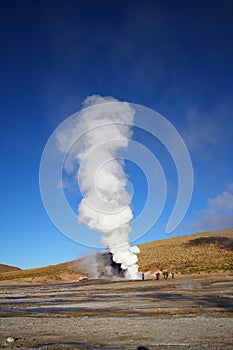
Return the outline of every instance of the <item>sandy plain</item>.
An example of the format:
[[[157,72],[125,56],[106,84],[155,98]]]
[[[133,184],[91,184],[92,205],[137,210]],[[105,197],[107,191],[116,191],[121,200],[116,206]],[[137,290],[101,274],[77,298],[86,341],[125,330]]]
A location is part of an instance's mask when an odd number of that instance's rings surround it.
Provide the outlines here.
[[[87,282],[77,282],[50,284],[4,285],[0,286],[0,349],[92,349],[145,349],[233,349],[233,338],[232,334],[233,324],[233,276],[225,274],[221,275],[191,276],[177,276],[173,279],[166,280],[124,281],[91,280]]]

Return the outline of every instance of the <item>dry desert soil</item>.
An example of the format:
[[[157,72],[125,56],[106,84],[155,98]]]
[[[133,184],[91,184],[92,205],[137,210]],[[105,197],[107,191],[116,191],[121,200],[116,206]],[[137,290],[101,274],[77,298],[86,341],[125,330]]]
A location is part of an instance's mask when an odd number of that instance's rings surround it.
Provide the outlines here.
[[[0,286],[0,349],[117,349],[233,349],[232,323],[233,299],[233,276],[224,274],[220,275],[180,276],[168,280],[122,281],[92,280],[85,282],[60,283],[54,284],[6,285]]]

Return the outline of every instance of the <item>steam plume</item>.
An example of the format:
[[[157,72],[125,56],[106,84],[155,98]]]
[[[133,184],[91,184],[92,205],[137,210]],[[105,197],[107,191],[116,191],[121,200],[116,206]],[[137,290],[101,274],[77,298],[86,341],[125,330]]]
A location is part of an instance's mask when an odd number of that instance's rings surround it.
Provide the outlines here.
[[[78,209],[78,218],[80,222],[84,223],[91,229],[98,230],[101,234],[101,242],[108,250],[112,255],[113,261],[120,265],[125,272],[124,277],[131,279],[137,279],[138,275],[137,254],[140,252],[137,246],[131,247],[129,242],[130,224],[133,217],[132,211],[130,205],[131,198],[126,189],[127,181],[127,177],[123,169],[124,163],[118,156],[119,150],[128,146],[128,140],[132,135],[131,125],[134,119],[134,110],[126,102],[119,102],[113,98],[95,95],[87,97],[83,104],[84,108],[79,114],[71,128],[57,135],[60,149],[66,149],[66,143],[72,140],[76,141],[76,135],[81,134],[81,138],[74,145],[69,153],[65,163],[65,167],[67,171],[72,171],[74,159],[79,162],[79,170],[77,173],[77,178],[83,197]],[[94,108],[85,108],[95,106]]]

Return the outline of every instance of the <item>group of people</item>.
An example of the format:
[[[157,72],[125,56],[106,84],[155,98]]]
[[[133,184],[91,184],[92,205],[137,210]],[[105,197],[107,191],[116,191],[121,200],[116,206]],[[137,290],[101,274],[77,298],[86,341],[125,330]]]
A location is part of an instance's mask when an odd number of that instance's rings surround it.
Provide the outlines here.
[[[174,272],[172,272],[168,273],[167,271],[163,271],[162,273],[163,277],[165,280],[169,278],[168,277],[172,278],[173,280],[174,276]],[[159,280],[161,276],[160,272],[156,272],[155,275],[155,279],[158,280]]]
[[[174,277],[174,272],[172,272],[168,273],[167,271],[163,271],[162,274],[164,279],[167,280],[169,277],[173,279]],[[156,272],[155,275],[155,279],[158,280],[160,279],[161,275],[161,273],[160,272]],[[143,281],[145,278],[145,274],[143,273],[141,275]]]

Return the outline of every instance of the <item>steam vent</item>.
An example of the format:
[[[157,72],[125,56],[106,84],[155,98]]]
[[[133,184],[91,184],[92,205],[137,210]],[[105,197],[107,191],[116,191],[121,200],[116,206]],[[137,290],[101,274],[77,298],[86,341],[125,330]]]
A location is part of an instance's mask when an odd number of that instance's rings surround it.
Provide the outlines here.
[[[119,264],[113,261],[113,255],[110,253],[106,253],[102,255],[101,255],[99,264],[101,271],[99,271],[101,276],[104,277],[109,277],[124,278],[125,276],[125,269],[124,271],[121,267],[121,264]]]

